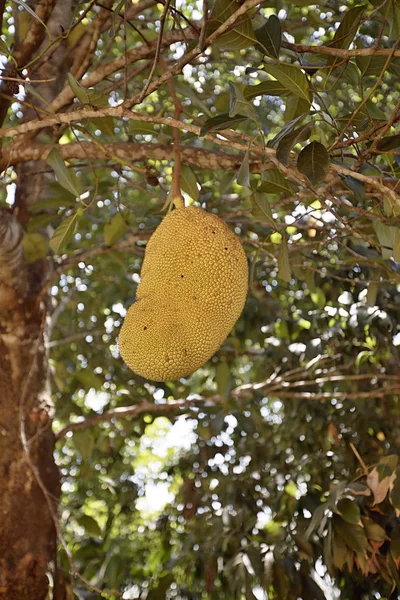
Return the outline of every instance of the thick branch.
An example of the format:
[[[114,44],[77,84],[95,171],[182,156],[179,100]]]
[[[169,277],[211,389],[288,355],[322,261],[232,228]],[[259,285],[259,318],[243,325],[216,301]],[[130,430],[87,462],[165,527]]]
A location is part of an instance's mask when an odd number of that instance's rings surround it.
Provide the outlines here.
[[[75,159],[94,159],[107,160],[120,159],[129,162],[145,161],[149,159],[160,160],[174,160],[174,149],[171,145],[165,146],[161,144],[145,143],[132,144],[128,143],[106,143],[99,146],[90,142],[80,142],[61,145],[57,148],[64,160]],[[207,150],[200,148],[181,146],[182,159],[183,163],[206,169],[221,169],[232,170],[239,168],[244,155],[230,155],[226,153]],[[36,144],[13,150],[7,152],[6,146],[2,160],[7,166],[14,165],[33,160],[45,160],[52,147],[41,144]],[[262,164],[260,160],[252,160],[251,165],[252,172],[257,172],[268,169],[270,165]]]

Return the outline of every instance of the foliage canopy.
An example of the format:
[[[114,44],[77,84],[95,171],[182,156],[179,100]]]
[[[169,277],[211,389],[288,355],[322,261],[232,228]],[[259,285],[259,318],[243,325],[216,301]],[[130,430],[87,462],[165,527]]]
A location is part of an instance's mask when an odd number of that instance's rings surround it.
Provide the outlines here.
[[[325,1],[313,4],[306,0],[188,2],[184,1],[72,2],[68,23],[55,37],[43,27],[39,4],[6,1],[3,16],[3,103],[12,103],[3,126],[1,206],[19,207],[18,179],[22,168],[32,173],[30,200],[23,215],[25,260],[47,265],[52,310],[52,337],[48,344],[56,407],[57,459],[63,479],[61,506],[62,534],[79,577],[68,584],[78,598],[116,598],[245,599],[395,598],[400,586],[400,479],[399,452],[400,278],[399,112],[400,104],[400,6],[395,0],[365,3]],[[228,340],[208,364],[188,378],[156,385],[132,374],[118,357],[117,336],[125,311],[134,299],[146,241],[161,219],[173,181],[178,131],[181,163],[179,182],[186,200],[217,214],[240,236],[251,266],[250,290],[244,312]],[[24,37],[36,26],[42,33],[43,43],[33,56],[24,55]],[[169,493],[154,515],[142,498]],[[64,59],[56,75],[45,69],[57,51]],[[53,75],[62,84],[49,100],[45,87]],[[63,548],[59,551],[66,576],[72,567]]]

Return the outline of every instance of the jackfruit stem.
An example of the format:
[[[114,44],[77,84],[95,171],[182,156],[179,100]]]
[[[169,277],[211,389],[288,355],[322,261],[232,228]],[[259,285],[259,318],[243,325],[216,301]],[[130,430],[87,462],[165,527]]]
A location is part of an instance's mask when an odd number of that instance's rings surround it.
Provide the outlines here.
[[[180,209],[185,208],[185,204],[182,195],[175,195],[173,199],[174,204],[177,209]]]

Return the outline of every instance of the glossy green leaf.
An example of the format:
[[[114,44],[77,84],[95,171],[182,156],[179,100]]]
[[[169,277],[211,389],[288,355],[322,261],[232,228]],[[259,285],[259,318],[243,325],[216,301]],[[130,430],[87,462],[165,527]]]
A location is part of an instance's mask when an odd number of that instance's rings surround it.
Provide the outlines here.
[[[271,75],[289,91],[296,96],[303,99],[309,104],[311,103],[311,93],[307,79],[302,70],[298,67],[284,63],[280,63],[276,65],[269,64],[265,65],[265,71]]]
[[[338,28],[335,33],[333,40],[330,46],[335,48],[348,49],[357,32],[367,5],[359,5],[348,10],[345,14]],[[338,57],[330,57],[327,62],[333,66],[342,60]]]
[[[240,18],[229,32],[222,35],[217,40],[213,42],[214,46],[228,50],[238,50],[250,47],[255,41],[255,36],[251,21],[249,14],[245,14]],[[212,10],[209,16],[209,21],[207,25],[206,35],[209,36],[221,26],[229,17],[235,13],[239,5],[231,0],[216,0]]]
[[[66,165],[57,148],[55,146],[50,152],[47,157],[46,161],[53,169],[56,175],[58,182],[61,186],[67,190],[76,197],[80,197],[80,192],[75,178],[73,172],[68,169]]]
[[[124,218],[119,211],[117,214],[113,216],[110,222],[105,224],[103,233],[104,239],[105,244],[110,245],[114,244],[117,241],[126,233],[127,229],[127,224]]]
[[[261,52],[266,53],[274,58],[278,59],[280,51],[282,35],[282,30],[279,18],[275,15],[271,15],[263,27],[260,28],[255,31],[255,35],[259,43],[256,46]]]
[[[300,153],[297,162],[297,168],[302,174],[306,175],[312,184],[316,184],[323,180],[328,171],[329,161],[329,155],[324,145],[319,142],[315,141],[305,147]]]

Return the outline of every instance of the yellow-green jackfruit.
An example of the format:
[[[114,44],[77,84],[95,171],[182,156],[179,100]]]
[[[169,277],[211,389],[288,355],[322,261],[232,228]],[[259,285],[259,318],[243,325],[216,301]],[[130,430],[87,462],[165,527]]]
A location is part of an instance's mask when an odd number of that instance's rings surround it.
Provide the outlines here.
[[[135,302],[128,310],[118,340],[120,352],[127,365],[136,373],[150,380],[161,381],[173,380],[190,374],[203,365],[216,352],[228,335],[242,312],[246,297],[248,284],[248,270],[246,257],[240,241],[220,218],[199,208],[192,206],[173,210],[166,216],[150,238],[147,245]]]

